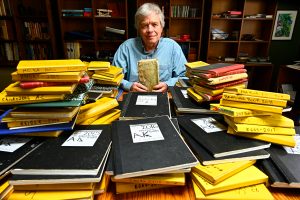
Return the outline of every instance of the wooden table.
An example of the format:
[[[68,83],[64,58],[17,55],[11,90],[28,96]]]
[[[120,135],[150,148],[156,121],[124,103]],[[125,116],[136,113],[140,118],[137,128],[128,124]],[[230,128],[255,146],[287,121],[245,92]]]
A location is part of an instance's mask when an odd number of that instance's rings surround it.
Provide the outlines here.
[[[195,195],[191,183],[188,178],[186,186],[179,186],[167,188],[136,192],[121,194],[115,194],[115,187],[114,183],[110,182],[109,188],[107,192],[96,196],[94,200],[195,200]],[[273,188],[268,188],[271,192],[276,200],[300,200],[300,189],[295,189]]]

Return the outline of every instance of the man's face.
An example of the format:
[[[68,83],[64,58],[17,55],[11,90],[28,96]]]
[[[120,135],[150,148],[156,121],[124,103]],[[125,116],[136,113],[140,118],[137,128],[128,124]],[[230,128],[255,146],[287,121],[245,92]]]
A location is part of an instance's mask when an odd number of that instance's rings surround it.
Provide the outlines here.
[[[163,29],[160,22],[159,16],[153,13],[152,14],[144,18],[140,23],[140,27],[139,32],[142,39],[146,48],[156,46],[161,36]]]

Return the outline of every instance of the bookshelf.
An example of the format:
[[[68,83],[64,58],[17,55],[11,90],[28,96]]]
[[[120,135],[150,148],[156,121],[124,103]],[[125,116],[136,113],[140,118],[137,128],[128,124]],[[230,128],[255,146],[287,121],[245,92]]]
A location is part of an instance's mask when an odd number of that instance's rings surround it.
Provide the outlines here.
[[[172,38],[178,42],[182,49],[186,57],[189,62],[195,61],[200,59],[201,50],[202,28],[203,17],[204,11],[204,0],[168,0],[166,1],[158,0],[151,1],[159,5],[163,11],[165,15],[165,20],[164,37],[168,37]],[[137,0],[136,3],[137,8],[144,3],[151,2],[146,0]]]
[[[106,60],[111,61],[115,51],[124,40],[128,38],[128,28],[127,5],[127,0],[114,0],[110,1],[98,0],[89,0],[85,1],[77,0],[57,0],[57,7],[60,25],[60,35],[63,46],[64,58],[80,58],[83,60]]]
[[[277,0],[271,0],[208,0],[206,7],[207,12],[205,16],[205,25],[204,38],[202,59],[209,63],[223,62],[244,63],[253,76],[249,78],[257,81],[255,82],[260,82],[260,84],[249,82],[250,89],[254,89],[269,90],[273,66],[269,60],[269,51],[272,35],[273,25],[275,20],[277,7]],[[267,75],[267,78],[263,77],[260,73]],[[261,85],[261,80],[265,84]]]
[[[22,59],[52,59],[57,57],[56,39],[54,29],[52,10],[52,5],[50,0],[43,0],[39,1],[29,0],[1,0],[5,8],[4,14],[2,8],[1,25],[1,29],[4,36],[0,39],[4,42],[1,46],[1,53],[5,55],[4,59],[5,59],[4,65],[16,65],[17,62]],[[8,37],[5,37],[5,32],[8,32]]]

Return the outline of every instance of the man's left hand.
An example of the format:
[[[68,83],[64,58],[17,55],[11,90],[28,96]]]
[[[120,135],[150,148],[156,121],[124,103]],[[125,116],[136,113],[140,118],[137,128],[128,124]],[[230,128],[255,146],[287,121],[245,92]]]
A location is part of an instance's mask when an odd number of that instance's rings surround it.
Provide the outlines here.
[[[152,91],[155,92],[163,92],[163,93],[167,91],[168,87],[166,83],[164,82],[160,82],[159,84],[154,86]]]

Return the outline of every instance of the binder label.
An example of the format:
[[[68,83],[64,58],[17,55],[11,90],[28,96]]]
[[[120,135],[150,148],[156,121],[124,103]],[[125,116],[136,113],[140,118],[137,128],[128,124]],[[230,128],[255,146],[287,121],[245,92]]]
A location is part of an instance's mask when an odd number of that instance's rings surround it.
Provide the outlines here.
[[[74,131],[74,133],[61,145],[64,146],[74,146],[81,147],[85,146],[86,147],[90,146],[90,147],[94,145],[100,135],[102,131],[103,130],[76,130],[78,131]]]
[[[136,105],[140,105],[153,106],[157,106],[157,96],[155,95],[138,95],[137,98]]]
[[[222,124],[217,121],[214,118],[210,117],[209,117],[207,118],[191,119],[192,123],[193,122],[207,133],[217,132],[225,130],[227,130],[227,128]]]
[[[134,143],[147,142],[160,140],[164,140],[164,138],[161,132],[157,123],[149,123],[145,124],[140,124],[130,125],[130,129],[133,142]]]

